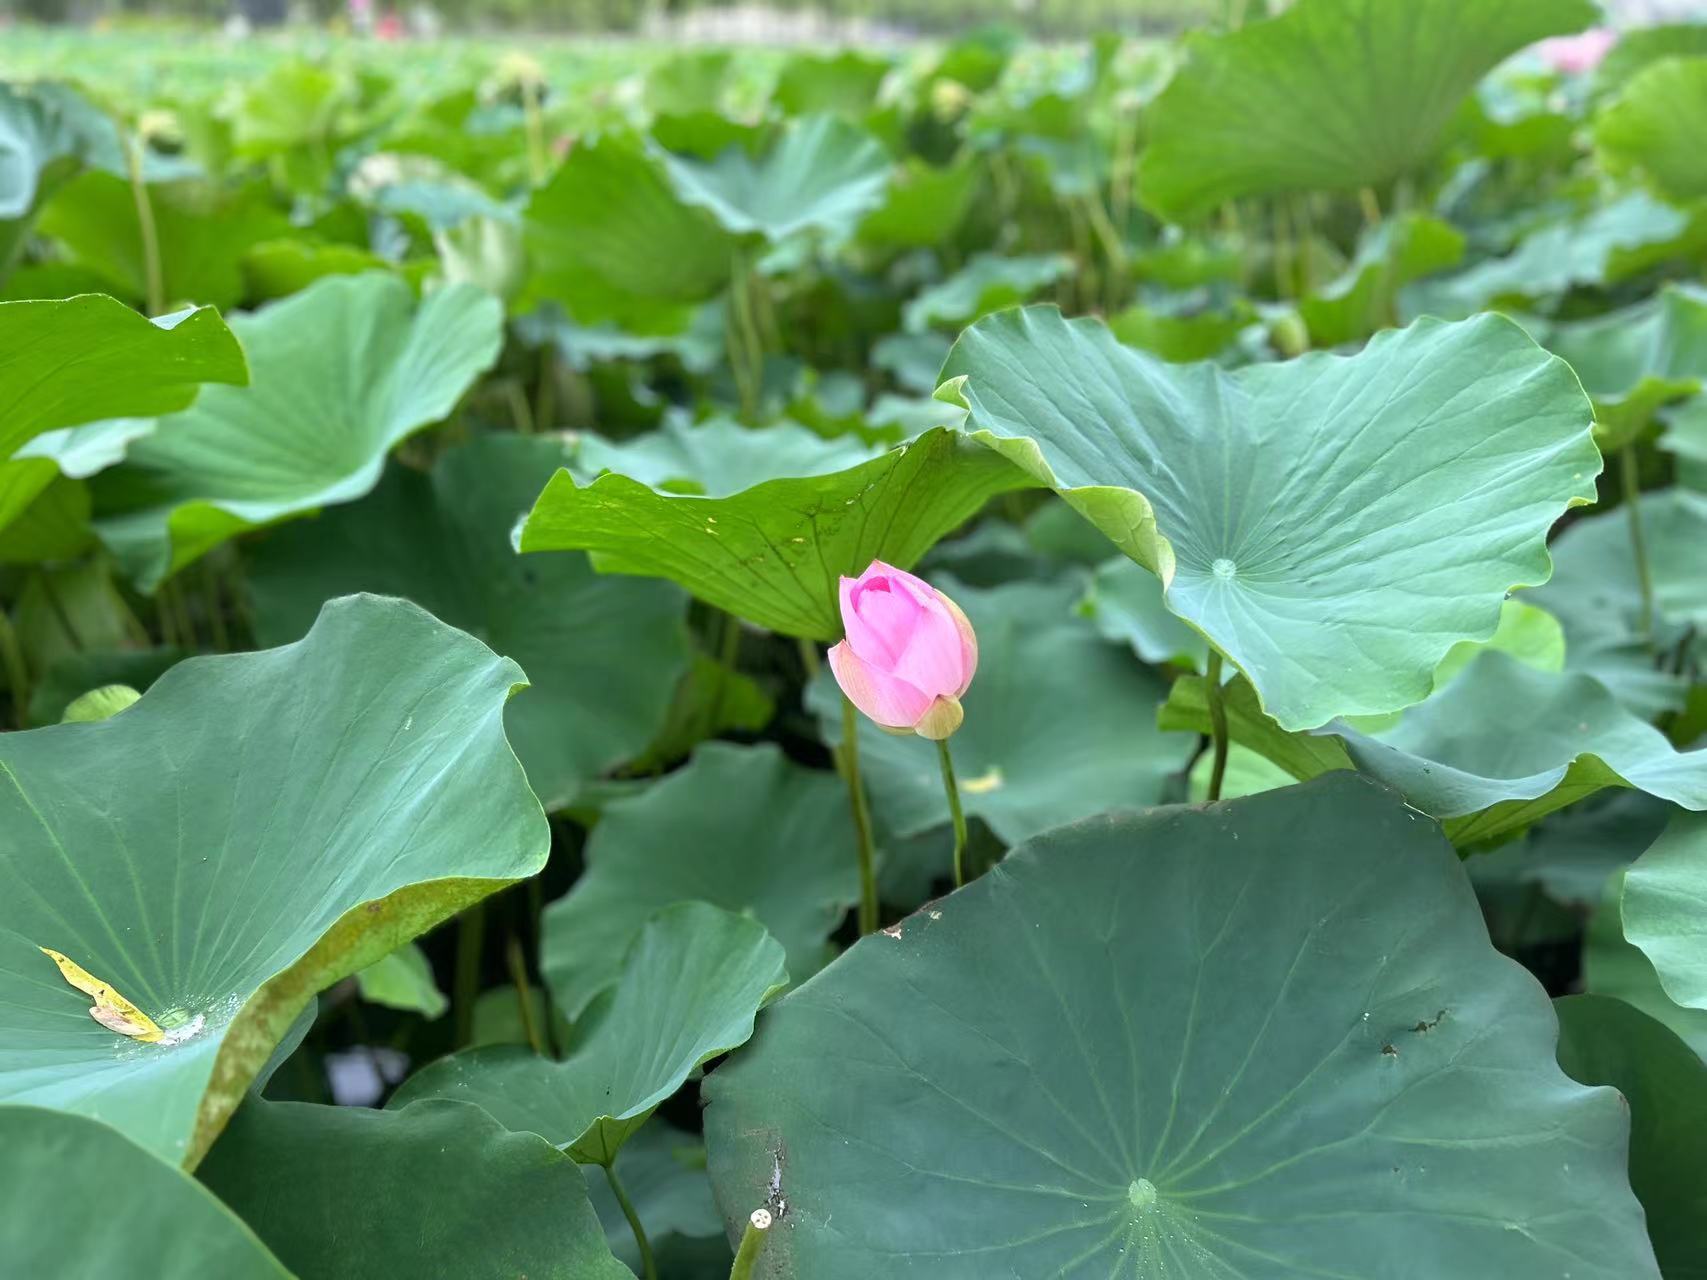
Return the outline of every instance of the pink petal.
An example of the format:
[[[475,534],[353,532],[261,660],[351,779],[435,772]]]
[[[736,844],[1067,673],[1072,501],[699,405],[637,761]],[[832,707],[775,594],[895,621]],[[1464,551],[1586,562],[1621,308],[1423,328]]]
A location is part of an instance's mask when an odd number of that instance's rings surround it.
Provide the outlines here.
[[[940,599],[952,616],[959,632],[962,649],[962,681],[954,696],[958,698],[964,695],[975,675],[978,663],[978,645],[975,632],[969,620],[957,604],[945,595],[938,593]]]
[[[964,689],[966,680],[964,640],[959,624],[939,593],[933,590],[927,604],[920,610],[918,621],[890,670],[896,676],[913,685],[932,697],[944,696],[955,697]]]
[[[933,702],[933,698],[912,685],[873,667],[858,656],[846,640],[829,649],[829,664],[838,684],[857,709],[880,726],[908,730],[918,723]]]
[[[840,578],[839,589],[842,619],[847,640],[855,652],[865,660],[887,670],[893,667],[917,624],[923,607],[908,590],[897,585],[885,575],[869,569],[857,579]]]

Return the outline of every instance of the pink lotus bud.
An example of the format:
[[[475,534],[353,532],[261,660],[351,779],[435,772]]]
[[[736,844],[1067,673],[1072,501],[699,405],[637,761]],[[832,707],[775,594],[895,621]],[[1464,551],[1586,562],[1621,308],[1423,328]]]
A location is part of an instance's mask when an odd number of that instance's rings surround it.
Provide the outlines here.
[[[861,712],[887,731],[912,732],[933,740],[945,739],[959,727],[964,717],[959,701],[971,683],[977,664],[977,642],[969,621],[953,601],[916,576],[875,560],[858,578],[840,578],[840,607],[846,638],[829,650],[829,664],[842,691]]]
[[[1544,64],[1554,71],[1566,75],[1580,75],[1594,70],[1617,41],[1618,32],[1610,28],[1596,27],[1571,36],[1549,38],[1539,42],[1536,47]]]

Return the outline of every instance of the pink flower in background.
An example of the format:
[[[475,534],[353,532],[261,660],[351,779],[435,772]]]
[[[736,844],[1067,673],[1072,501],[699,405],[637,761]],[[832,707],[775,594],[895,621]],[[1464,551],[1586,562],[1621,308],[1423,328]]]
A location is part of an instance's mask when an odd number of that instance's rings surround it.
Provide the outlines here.
[[[963,715],[959,700],[969,687],[977,666],[977,642],[971,625],[959,607],[920,578],[875,560],[858,578],[840,578],[840,607],[846,638],[828,651],[829,664],[839,685],[854,706],[881,727],[894,732],[912,732],[933,740],[945,739],[961,725]]]
[[[1595,69],[1618,40],[1618,32],[1611,28],[1599,27],[1589,29],[1575,35],[1551,38],[1540,42],[1535,48],[1543,62],[1551,69],[1561,74],[1576,75],[1587,73]]]

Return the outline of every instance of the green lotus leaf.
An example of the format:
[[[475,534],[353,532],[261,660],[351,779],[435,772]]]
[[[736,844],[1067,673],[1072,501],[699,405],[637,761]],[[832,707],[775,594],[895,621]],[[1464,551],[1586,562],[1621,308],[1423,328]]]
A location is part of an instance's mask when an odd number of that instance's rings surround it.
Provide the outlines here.
[[[1050,285],[1072,273],[1075,262],[1065,254],[1043,254],[1012,257],[985,253],[974,255],[960,271],[918,293],[903,309],[903,323],[909,332],[920,332],[936,326],[959,328],[990,313],[1032,299]]]
[[[1682,704],[1678,679],[1655,668],[1653,653],[1641,630],[1642,603],[1632,549],[1628,509],[1617,509],[1573,522],[1551,546],[1556,569],[1551,581],[1525,595],[1561,620],[1567,643],[1567,668],[1596,676],[1635,712],[1647,718]],[[1656,637],[1669,648],[1682,630],[1707,627],[1707,577],[1701,573],[1700,549],[1707,538],[1707,495],[1679,488],[1646,492],[1638,502],[1654,593]]]
[[[1607,786],[1629,786],[1693,810],[1707,809],[1707,748],[1679,753],[1661,732],[1626,710],[1602,684],[1583,673],[1546,674],[1500,652],[1481,654],[1442,691],[1410,711],[1392,728],[1369,735],[1337,721],[1316,732],[1338,735],[1356,766],[1399,789],[1413,806],[1440,819],[1454,843],[1469,844],[1526,826],[1542,815]]]
[[[647,1233],[656,1255],[669,1251],[672,1235],[687,1240],[714,1239],[722,1250],[723,1272],[714,1279],[723,1280],[728,1265],[722,1218],[717,1211],[705,1165],[705,1150],[701,1136],[674,1128],[657,1117],[626,1141],[615,1161],[615,1171]],[[587,1190],[604,1228],[611,1251],[639,1275],[641,1266],[632,1230],[615,1197],[601,1178],[592,1178]],[[662,1274],[677,1276],[676,1270],[661,1261]]]
[[[1146,204],[1168,219],[1187,220],[1237,198],[1291,191],[1350,190],[1383,184],[1425,163],[1459,105],[1479,80],[1508,55],[1545,36],[1578,30],[1596,20],[1597,9],[1583,0],[1369,0],[1300,0],[1278,17],[1189,43],[1187,60],[1148,110],[1149,144],[1141,162],[1139,191]]]
[[[0,1231],[0,1249],[8,1269],[20,1276],[148,1276],[166,1280],[287,1280],[290,1274],[242,1222],[188,1174],[160,1161],[97,1120],[34,1107],[0,1105],[0,1190],[8,1209]]]
[[[700,901],[755,918],[786,950],[788,973],[802,977],[816,971],[827,959],[826,940],[858,896],[853,829],[846,791],[835,774],[793,765],[772,745],[744,747],[709,742],[698,749],[688,765],[637,794],[607,804],[586,845],[586,871],[568,894],[545,909],[541,967],[558,1005],[572,1019],[619,977],[624,956],[651,916],[672,904]]]
[[[1603,97],[1620,89],[1633,76],[1653,63],[1665,58],[1707,56],[1707,26],[1698,22],[1677,22],[1627,28],[1620,31],[1618,40],[1608,51],[1594,72],[1592,86],[1596,96]]]
[[[1594,138],[1599,158],[1610,171],[1637,171],[1664,195],[1681,202],[1707,196],[1707,159],[1701,155],[1698,132],[1692,124],[1707,115],[1707,56],[1663,58],[1648,65],[1629,80],[1618,97],[1601,110],[1594,123]]]
[[[833,113],[856,117],[864,115],[872,106],[881,85],[893,67],[890,59],[855,49],[843,49],[833,54],[795,53],[780,66],[771,100],[784,113],[791,116],[805,116],[821,113]]]
[[[1330,347],[1356,342],[1397,321],[1399,290],[1414,281],[1456,265],[1464,257],[1465,235],[1440,218],[1411,212],[1385,220],[1363,238],[1352,261],[1341,275],[1299,301],[1298,310],[1308,329],[1313,347]]]
[[[244,299],[243,259],[254,246],[292,234],[290,221],[274,207],[264,187],[255,186],[228,191],[198,178],[147,184],[164,299],[170,306],[201,302],[229,310]],[[96,271],[107,281],[110,291],[138,304],[150,296],[149,270],[135,194],[127,178],[95,169],[66,184],[40,212],[37,231],[63,243],[75,261]]]
[[[860,465],[884,452],[849,435],[828,439],[804,426],[786,421],[759,428],[747,428],[732,418],[718,417],[696,423],[671,413],[657,431],[615,442],[591,433],[578,436],[566,465],[577,478],[588,484],[608,471],[663,492],[725,498],[768,481],[830,474]]]
[[[994,495],[1027,485],[1027,478],[1004,460],[944,429],[935,429],[872,460],[825,473],[764,480],[727,495],[679,493],[611,472],[582,487],[566,469],[553,477],[518,533],[520,551],[589,550],[599,570],[670,578],[700,598],[761,627],[808,639],[833,640],[842,632],[835,590],[839,575],[856,575],[876,559],[908,568],[941,537],[975,514]],[[824,447],[824,456],[839,455],[848,445]]]
[[[710,162],[664,154],[661,162],[680,200],[710,213],[729,234],[740,237],[757,237],[772,245],[809,230],[838,241],[848,238],[864,217],[882,204],[891,169],[888,154],[877,140],[857,126],[833,115],[819,114],[794,122],[767,153],[758,159],[739,146],[726,149]]]
[[[47,83],[19,86],[0,83],[0,283],[5,281],[38,209],[57,189],[91,164],[122,172],[125,164],[114,123],[66,85]]]
[[[1697,814],[1679,814],[1656,842],[1631,867],[1625,877],[1622,911],[1626,937],[1649,957],[1667,994],[1680,1006],[1707,1010],[1707,820]]]
[[[1133,306],[1111,317],[1108,322],[1113,333],[1123,344],[1151,352],[1166,360],[1177,362],[1204,361],[1222,356],[1256,320],[1255,312],[1248,304],[1237,303],[1228,310],[1180,314],[1142,305]]]
[[[449,1001],[437,986],[428,957],[415,943],[408,943],[369,965],[356,974],[358,990],[363,1000],[390,1008],[417,1013],[428,1019],[437,1019],[449,1009]]]
[[[1576,286],[1613,284],[1664,258],[1693,237],[1691,220],[1684,212],[1640,192],[1633,192],[1573,217],[1550,222],[1525,237],[1512,252],[1479,263],[1459,273],[1417,285],[1407,291],[1406,308],[1410,314],[1466,316],[1506,299],[1549,299]]]
[[[149,589],[217,545],[244,531],[362,497],[379,481],[386,454],[400,439],[448,415],[469,385],[496,360],[501,341],[501,308],[495,299],[470,286],[447,286],[417,303],[407,284],[388,274],[327,277],[298,294],[231,322],[249,354],[253,382],[246,388],[211,387],[190,409],[164,420],[154,434],[131,445],[125,463],[94,481],[98,532],[136,582]]]
[[[1622,912],[1622,897],[1626,868],[1619,868],[1608,880],[1583,937],[1582,960],[1582,982],[1587,992],[1619,999],[1666,1026],[1707,1061],[1707,1010],[1683,1008],[1669,997],[1647,955],[1626,938]]]
[[[110,297],[92,294],[61,300],[0,303],[0,401],[8,406],[0,420],[0,458],[11,458],[23,445],[44,433],[104,419],[131,418],[172,412],[190,405],[203,383],[243,384],[249,376],[242,348],[215,311],[206,307],[179,312],[150,321]]]
[[[1223,706],[1231,742],[1250,748],[1301,782],[1331,771],[1353,769],[1355,765],[1336,736],[1286,731],[1264,712],[1248,680],[1236,675],[1223,686]],[[1168,699],[1157,714],[1159,729],[1207,734],[1212,730],[1205,679],[1197,675],[1177,678],[1170,687]]]
[[[476,1104],[508,1129],[539,1134],[583,1163],[610,1165],[627,1138],[708,1059],[741,1046],[751,1037],[756,1010],[787,984],[783,949],[758,923],[704,902],[681,902],[660,912],[643,925],[623,961],[617,985],[600,1005],[594,1028],[565,1061],[557,1062],[512,1045],[465,1050],[429,1065],[401,1087],[387,1106],[403,1106],[423,1098],[451,1099]]]
[[[669,584],[595,574],[584,555],[565,553],[520,559],[509,545],[512,528],[567,453],[560,441],[507,434],[484,437],[440,455],[430,475],[393,465],[369,497],[278,531],[255,548],[250,576],[256,635],[263,644],[278,644],[304,633],[327,598],[363,591],[403,596],[514,658],[529,672],[531,691],[505,714],[510,736],[536,793],[549,810],[567,807],[583,784],[640,753],[660,730],[689,659],[684,596]]]
[[[35,725],[48,725],[60,722],[73,700],[105,685],[120,684],[143,690],[189,654],[173,646],[143,649],[91,649],[76,651],[55,661],[35,683],[31,691],[29,719]]]
[[[303,1276],[357,1275],[385,1280],[432,1275],[456,1276],[461,1280],[632,1280],[632,1274],[610,1254],[577,1164],[533,1134],[506,1131],[478,1108],[459,1102],[431,1100],[397,1111],[253,1100],[238,1112],[199,1175],[295,1272]]]
[[[1143,661],[1157,665],[1181,665],[1197,671],[1205,670],[1209,648],[1201,635],[1168,609],[1159,577],[1127,557],[1114,557],[1096,568],[1080,608],[1105,639],[1128,644]]]
[[[1053,307],[1035,307],[991,316],[964,332],[945,365],[939,396],[967,407],[969,433],[1055,490],[1130,557],[1159,575],[1168,607],[1205,635],[1250,678],[1267,712],[1288,729],[1312,728],[1340,715],[1392,712],[1427,696],[1435,667],[1455,643],[1490,637],[1509,589],[1548,578],[1547,530],[1567,507],[1592,501],[1600,460],[1590,436],[1591,409],[1570,369],[1500,316],[1451,324],[1428,320],[1378,335],[1355,357],[1320,354],[1227,372],[1214,365],[1172,365],[1122,346],[1095,320],[1066,321]]]
[[[1554,1001],[1560,1024],[1559,1061],[1565,1072],[1581,1084],[1615,1087],[1629,1103],[1631,1115],[1630,1183],[1645,1211],[1649,1235],[1663,1275],[1689,1277],[1707,1272],[1707,1238],[1702,1225],[1707,1219],[1707,1065],[1663,1024],[1621,1001],[1597,995],[1573,995]]]
[[[611,135],[578,142],[549,182],[534,192],[524,216],[524,239],[533,271],[532,293],[567,305],[583,324],[621,317],[647,305],[696,303],[709,299],[729,283],[736,241],[709,213],[680,199],[666,176],[662,161],[631,136]]]
[[[916,157],[908,157],[894,171],[883,203],[866,216],[859,226],[859,240],[875,246],[901,249],[939,246],[950,241],[971,210],[977,192],[980,173],[976,153],[967,151],[946,167],[935,167]]]
[[[1492,948],[1459,860],[1428,821],[1365,778],[1340,775],[1226,804],[1093,819],[1029,841],[981,879],[883,934],[871,935],[766,1012],[752,1045],[705,1081],[712,1180],[727,1221],[763,1204],[787,1209],[754,1274],[832,1280],[912,1271],[948,1280],[998,1275],[1369,1276],[1392,1270],[1396,1238],[1414,1274],[1554,1277],[1565,1257],[1577,1279],[1657,1277],[1640,1209],[1625,1180],[1626,1112],[1616,1092],[1571,1085],[1554,1062],[1556,1021],[1539,983]]]
[[[359,597],[332,603],[300,643],[263,653],[190,659],[170,670],[133,706],[111,719],[0,736],[0,826],[10,834],[0,853],[0,1099],[91,1114],[165,1159],[192,1165],[201,1157],[284,1032],[313,994],[502,886],[543,866],[549,830],[502,732],[503,703],[524,678],[517,666],[403,601]],[[138,1005],[167,1032],[167,1042],[141,1044],[89,1018],[89,999],[60,979],[42,946],[60,952]]]
[[[983,592],[938,577],[936,584],[961,606],[979,637],[979,671],[963,700],[966,720],[949,742],[966,815],[982,819],[1003,842],[1014,844],[1069,821],[1114,808],[1141,808],[1160,802],[1171,779],[1182,773],[1197,742],[1153,728],[1156,710],[1167,697],[1167,683],[1097,634],[1095,627],[1072,612],[1079,592],[1075,582],[1014,583]],[[917,737],[886,734],[861,717],[859,741],[861,766],[880,828],[902,839],[941,826],[949,820],[935,745]],[[841,695],[826,674],[809,693],[824,739],[834,745],[841,741]]]
[[[1606,451],[1632,440],[1649,424],[1657,410],[1667,402],[1700,392],[1707,377],[1707,289],[1671,283],[1643,302],[1594,318],[1542,327],[1536,338],[1569,363],[1595,402],[1600,444]]]

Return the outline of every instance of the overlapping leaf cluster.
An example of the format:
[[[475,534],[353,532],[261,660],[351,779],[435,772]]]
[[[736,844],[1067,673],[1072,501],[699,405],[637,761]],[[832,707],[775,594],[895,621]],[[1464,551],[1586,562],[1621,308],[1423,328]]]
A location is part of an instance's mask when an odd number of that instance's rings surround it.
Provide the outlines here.
[[[1694,1277],[1707,1254],[1707,158],[1691,131],[1707,98],[1707,38],[1684,25],[1626,33],[1594,72],[1561,71],[1557,44],[1595,17],[1577,0],[1299,0],[1184,39],[1040,48],[1002,31],[903,52],[499,51],[479,43],[178,51],[173,76],[142,77],[103,40],[20,32],[0,86],[0,690],[0,1073],[0,1258],[27,1275],[725,1277],[756,1209],[770,1216],[750,1277],[863,1280],[875,1275]],[[835,585],[877,559],[918,570],[962,605],[982,652],[953,749],[977,879],[950,893],[948,815],[933,747],[849,720],[820,653],[842,633]],[[860,857],[874,847],[882,927],[859,937]]]

